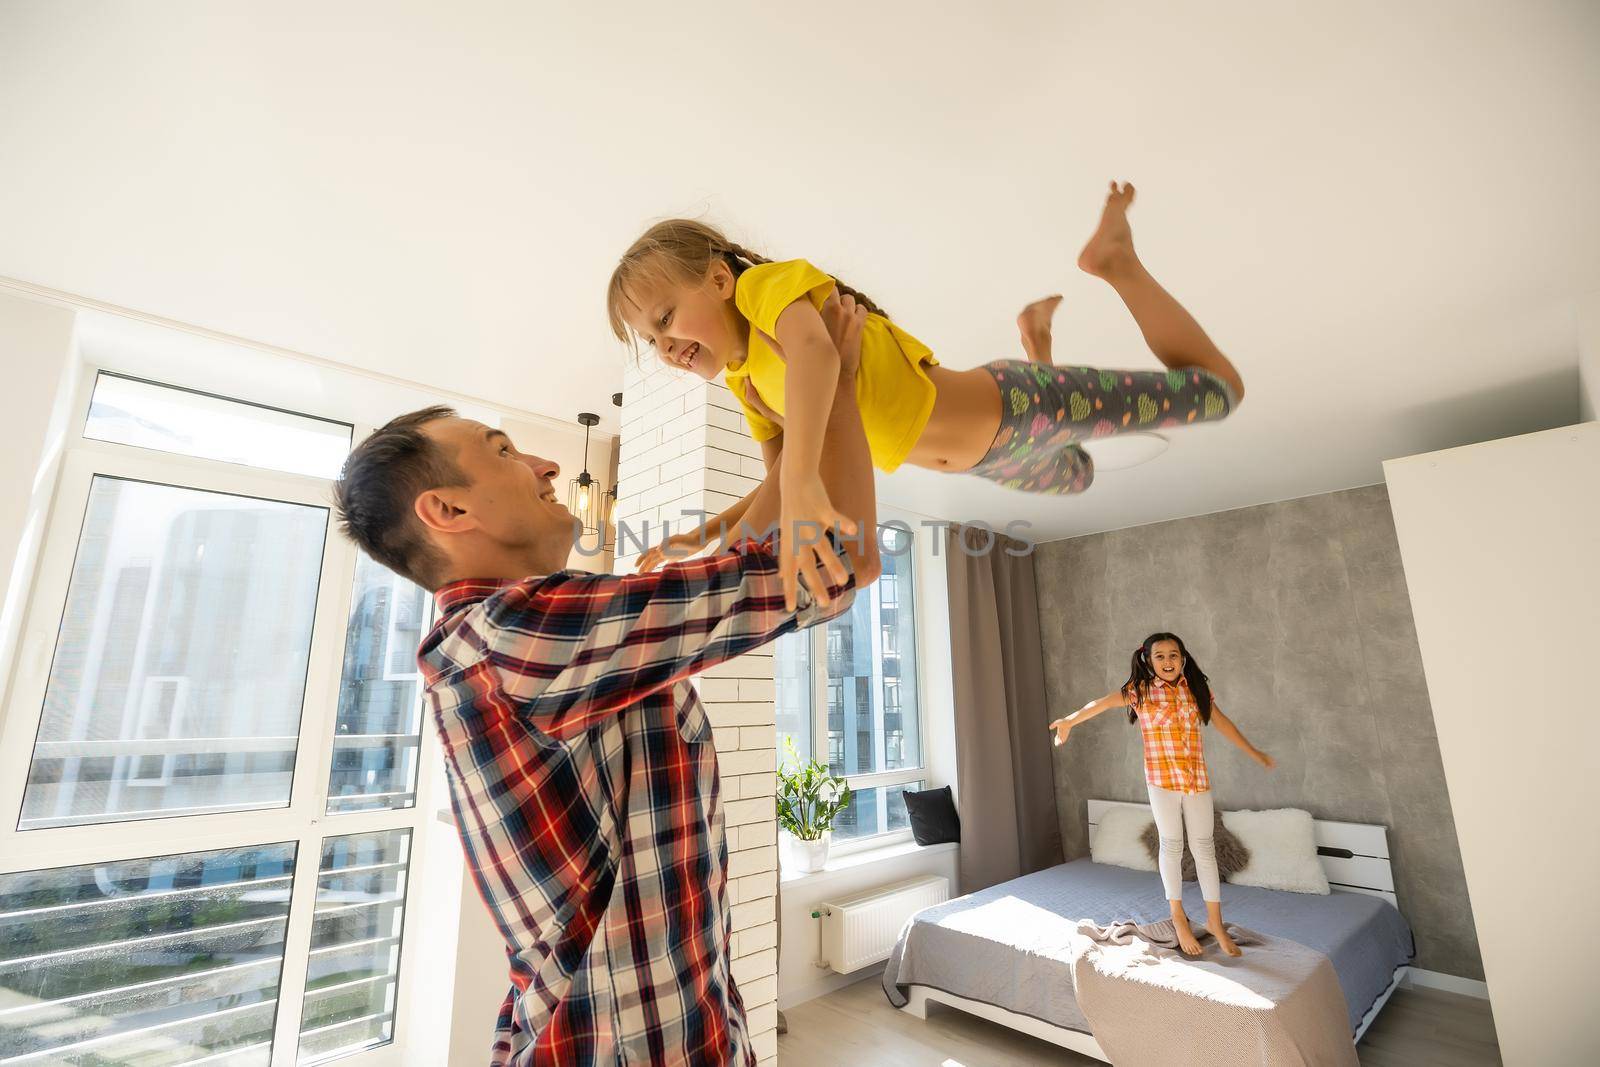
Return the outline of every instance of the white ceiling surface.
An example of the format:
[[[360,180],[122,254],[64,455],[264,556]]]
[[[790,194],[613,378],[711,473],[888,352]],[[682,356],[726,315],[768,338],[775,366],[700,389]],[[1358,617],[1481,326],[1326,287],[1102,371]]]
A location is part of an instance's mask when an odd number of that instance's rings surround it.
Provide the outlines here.
[[[909,470],[883,481],[885,499],[944,518],[1031,521],[1035,536],[1065,536],[1379,481],[1381,459],[1568,422],[1577,417],[1575,301],[1600,287],[1600,3],[1261,4],[812,4],[801,10],[773,5],[456,3],[64,4],[9,0],[0,14],[0,275],[565,419],[594,409],[613,427],[623,357],[605,329],[601,293],[616,255],[651,218],[703,212],[774,257],[805,256],[870,293],[954,368],[1018,354],[1012,317],[1026,299],[1062,290],[1057,349],[1064,359],[1116,366],[1155,365],[1112,291],[1072,267],[1111,176],[1140,186],[1134,231],[1147,262],[1238,362],[1250,393],[1239,414],[1223,426],[1182,432],[1154,463],[1108,474],[1079,499],[1028,498],[970,479]]]

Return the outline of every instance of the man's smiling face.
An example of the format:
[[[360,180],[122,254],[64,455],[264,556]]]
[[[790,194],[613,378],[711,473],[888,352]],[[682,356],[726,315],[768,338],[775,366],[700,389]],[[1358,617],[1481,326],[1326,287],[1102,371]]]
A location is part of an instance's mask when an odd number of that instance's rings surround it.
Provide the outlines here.
[[[559,500],[554,480],[560,475],[559,464],[535,455],[520,453],[505,432],[463,418],[446,418],[427,423],[424,431],[452,456],[467,485],[446,490],[454,505],[473,519],[473,530],[501,552],[514,555],[528,553],[555,559],[558,570],[577,539],[577,526],[571,513]]]

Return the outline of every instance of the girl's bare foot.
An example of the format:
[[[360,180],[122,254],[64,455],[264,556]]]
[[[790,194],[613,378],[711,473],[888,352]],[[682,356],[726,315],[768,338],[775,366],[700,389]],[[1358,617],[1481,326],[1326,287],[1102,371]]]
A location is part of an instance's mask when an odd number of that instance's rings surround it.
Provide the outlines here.
[[[1192,957],[1201,956],[1202,948],[1193,933],[1186,914],[1180,907],[1174,907],[1172,913],[1172,920],[1181,951],[1186,955]]]
[[[1088,273],[1109,281],[1116,274],[1139,263],[1133,244],[1130,225],[1127,218],[1127,210],[1133,203],[1136,193],[1133,185],[1112,181],[1099,226],[1081,252],[1078,261],[1079,268]]]
[[[1207,928],[1216,939],[1219,945],[1227,955],[1234,957],[1242,957],[1242,951],[1228,933],[1221,922],[1213,924],[1208,923]]]
[[[1031,303],[1024,308],[1017,319],[1023,347],[1029,360],[1037,363],[1052,364],[1052,318],[1063,297],[1059,295],[1053,295]]]

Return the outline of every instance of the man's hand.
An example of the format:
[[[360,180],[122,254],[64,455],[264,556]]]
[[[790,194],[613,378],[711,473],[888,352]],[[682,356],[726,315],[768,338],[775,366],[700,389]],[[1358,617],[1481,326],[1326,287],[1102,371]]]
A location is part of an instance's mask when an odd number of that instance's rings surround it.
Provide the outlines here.
[[[821,316],[832,340],[839,351],[841,376],[852,376],[859,370],[862,332],[868,317],[867,311],[859,305],[853,296],[846,294],[841,296],[830,296],[821,309]]]

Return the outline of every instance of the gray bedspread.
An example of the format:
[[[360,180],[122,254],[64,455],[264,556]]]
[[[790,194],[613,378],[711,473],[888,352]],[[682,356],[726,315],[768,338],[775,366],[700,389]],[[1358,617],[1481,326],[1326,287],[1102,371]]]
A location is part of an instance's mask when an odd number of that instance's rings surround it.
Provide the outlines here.
[[[1090,1031],[1073,995],[1069,958],[1070,939],[1081,919],[1104,925],[1117,922],[1153,923],[1169,917],[1169,908],[1156,874],[1097,864],[1083,858],[923,910],[904,928],[884,971],[883,986],[892,1005],[904,1006],[907,985],[924,985],[1082,1032]],[[1224,883],[1222,893],[1225,919],[1258,932],[1291,940],[1329,957],[1348,1005],[1350,1032],[1393,979],[1394,972],[1415,956],[1410,927],[1393,906],[1381,898],[1352,893],[1299,894]],[[1185,883],[1185,904],[1193,922],[1203,922],[1205,911],[1197,884]]]

